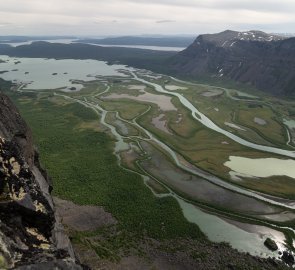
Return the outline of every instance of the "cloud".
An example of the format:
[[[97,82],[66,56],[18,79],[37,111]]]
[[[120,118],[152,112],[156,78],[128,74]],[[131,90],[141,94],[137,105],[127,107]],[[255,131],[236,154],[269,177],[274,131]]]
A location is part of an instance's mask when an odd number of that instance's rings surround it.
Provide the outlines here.
[[[6,22],[0,22],[0,27],[4,27],[12,25],[12,23]]]
[[[159,24],[166,23],[172,23],[177,21],[174,20],[159,20],[155,22]]]
[[[293,13],[295,9],[295,1],[291,0],[284,0],[280,1],[274,0],[238,0],[240,1],[234,0],[208,0],[204,1],[188,0],[148,0],[150,1],[142,0],[123,0],[123,2],[131,2],[144,4],[169,6],[186,7],[198,9],[199,8],[204,8],[224,10],[238,10],[245,9],[243,10],[264,11],[277,11],[288,12]]]
[[[210,32],[217,32],[225,29],[244,30],[255,29],[280,32],[289,32],[295,30],[295,0],[289,0],[213,0],[200,1],[192,0],[76,0],[29,0],[23,1],[15,0],[0,1],[0,17],[5,23],[1,24],[1,34],[50,34],[54,35],[58,33],[63,34],[77,35],[81,34],[88,35],[108,35],[153,34],[196,34]],[[17,25],[24,26],[22,30],[18,30]]]

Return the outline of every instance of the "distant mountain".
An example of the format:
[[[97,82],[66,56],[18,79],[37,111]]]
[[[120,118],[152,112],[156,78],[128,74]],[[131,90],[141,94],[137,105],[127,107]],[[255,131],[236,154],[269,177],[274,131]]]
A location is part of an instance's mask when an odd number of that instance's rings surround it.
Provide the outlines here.
[[[259,31],[239,32],[229,30],[216,34],[200,35],[188,48],[169,59],[167,64],[171,72],[179,75],[197,78],[215,78],[230,80],[249,85],[269,93],[280,95],[286,95],[295,94],[295,38],[287,38],[283,36],[268,34]]]
[[[14,36],[10,35],[8,36],[0,36],[0,43],[15,43],[31,41],[48,40],[67,39],[77,39],[77,37],[71,36]]]
[[[205,34],[200,36],[200,39],[207,41],[220,47],[231,47],[238,41],[254,41],[265,42],[276,41],[284,39],[284,37],[278,35],[268,34],[261,31],[257,31],[253,30],[254,31],[240,32],[228,30],[225,31],[220,33],[214,34]]]
[[[114,47],[104,47],[93,45],[77,43],[69,44],[51,43],[42,41],[38,41],[28,45],[23,45],[15,47],[3,44],[0,44],[0,55],[7,55],[13,57],[45,58],[66,59],[91,59],[105,61],[112,63],[119,63],[136,67],[143,68],[165,72],[166,68],[164,64],[168,59],[175,55],[175,52],[163,51],[158,51],[142,49]]]
[[[149,46],[172,47],[186,47],[190,45],[194,40],[194,38],[192,37],[143,37],[129,36],[126,36],[122,37],[116,37],[100,39],[80,39],[75,42],[86,43],[98,44],[105,45],[134,45]]]
[[[0,43],[0,55],[2,54],[14,57],[31,57],[79,59],[91,59],[107,61],[113,63],[121,62],[120,63],[140,68],[148,69],[153,71],[195,80],[211,80],[223,83],[222,81],[231,81],[259,89],[268,93],[276,95],[280,95],[295,96],[295,37],[288,38],[284,35],[267,34],[263,32],[257,31],[239,32],[227,30],[221,33],[213,34],[200,35],[184,50],[179,53],[128,48],[103,47],[99,46],[79,43],[69,44],[61,44],[42,42],[35,42],[30,45],[23,45],[14,48]],[[171,42],[168,46],[172,46]]]

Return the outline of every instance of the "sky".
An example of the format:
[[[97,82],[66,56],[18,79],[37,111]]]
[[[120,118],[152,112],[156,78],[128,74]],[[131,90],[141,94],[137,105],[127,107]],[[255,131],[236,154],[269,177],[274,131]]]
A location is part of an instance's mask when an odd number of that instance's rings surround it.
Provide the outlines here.
[[[246,30],[260,30],[275,33],[295,33],[295,0],[186,0],[59,0],[0,0],[0,35],[53,35],[98,36],[157,34],[174,35],[193,35],[218,32],[228,29],[241,31]]]

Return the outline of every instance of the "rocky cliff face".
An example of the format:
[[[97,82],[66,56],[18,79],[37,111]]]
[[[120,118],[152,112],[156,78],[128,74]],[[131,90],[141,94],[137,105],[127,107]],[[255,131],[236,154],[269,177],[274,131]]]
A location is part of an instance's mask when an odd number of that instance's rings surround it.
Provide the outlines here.
[[[259,31],[239,32],[231,31],[226,31],[218,34],[208,35],[202,35],[197,38],[194,43],[185,50],[170,59],[168,65],[173,72],[182,75],[189,75],[197,78],[208,77],[228,79],[250,85],[266,92],[278,95],[295,95],[295,38],[285,38],[274,35],[267,34]]]
[[[31,132],[19,114],[16,108],[6,96],[0,93],[0,269],[83,269],[75,261],[75,257],[69,240],[65,234],[59,219],[56,215],[54,205],[50,194],[51,188],[50,182],[46,173],[40,166],[37,152],[33,145]]]

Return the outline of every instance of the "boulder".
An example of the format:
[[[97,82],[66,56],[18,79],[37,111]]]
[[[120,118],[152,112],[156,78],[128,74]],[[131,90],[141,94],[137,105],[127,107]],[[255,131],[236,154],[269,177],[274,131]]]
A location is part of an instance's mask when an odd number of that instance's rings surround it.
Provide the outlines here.
[[[267,238],[264,243],[265,246],[269,249],[273,251],[279,250],[278,249],[278,247],[275,241],[269,238]]]
[[[295,262],[294,256],[291,252],[285,251],[284,250],[282,257],[281,256],[282,261],[283,261],[290,266],[293,266]]]

